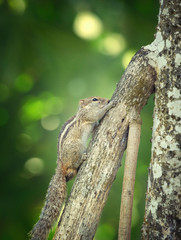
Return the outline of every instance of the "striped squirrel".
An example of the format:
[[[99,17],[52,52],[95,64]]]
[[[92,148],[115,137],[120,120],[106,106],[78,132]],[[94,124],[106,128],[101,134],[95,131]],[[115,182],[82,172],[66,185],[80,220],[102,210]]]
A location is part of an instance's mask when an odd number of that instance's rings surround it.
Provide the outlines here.
[[[87,140],[94,128],[96,124],[105,114],[108,110],[116,105],[117,101],[109,101],[108,99],[97,97],[88,97],[90,98],[83,99],[79,101],[79,108],[77,114],[67,121],[63,126],[60,132],[58,139],[58,153],[57,166],[54,177],[53,176],[49,185],[44,205],[41,212],[39,221],[35,224],[32,230],[31,234],[32,240],[44,240],[47,238],[53,224],[58,218],[60,213],[61,207],[65,199],[66,195],[66,182],[75,176],[80,165],[86,158],[86,146]]]

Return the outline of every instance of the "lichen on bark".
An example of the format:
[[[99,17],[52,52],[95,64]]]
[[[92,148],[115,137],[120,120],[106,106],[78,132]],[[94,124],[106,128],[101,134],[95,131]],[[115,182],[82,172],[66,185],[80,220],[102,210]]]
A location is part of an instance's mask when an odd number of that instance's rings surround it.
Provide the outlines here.
[[[154,46],[157,53],[157,59],[156,63],[157,71],[157,79],[155,83],[155,100],[154,119],[152,143],[152,156],[150,166],[145,213],[145,218],[143,226],[143,239],[181,239],[181,154],[181,82],[180,78],[181,74],[181,33],[180,29],[181,25],[181,3],[179,0],[175,1],[161,1],[159,20],[156,37],[159,38],[155,42]]]

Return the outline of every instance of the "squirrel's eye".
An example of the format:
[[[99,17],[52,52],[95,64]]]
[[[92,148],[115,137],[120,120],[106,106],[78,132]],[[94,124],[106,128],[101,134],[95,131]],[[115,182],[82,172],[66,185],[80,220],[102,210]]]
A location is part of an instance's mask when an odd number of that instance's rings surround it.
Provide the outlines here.
[[[97,98],[93,98],[92,101],[98,101],[98,99]]]

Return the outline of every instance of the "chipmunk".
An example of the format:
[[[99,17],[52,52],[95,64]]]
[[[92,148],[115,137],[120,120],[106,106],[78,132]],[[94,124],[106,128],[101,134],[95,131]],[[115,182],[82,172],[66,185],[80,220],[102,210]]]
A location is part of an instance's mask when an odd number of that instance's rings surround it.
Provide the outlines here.
[[[58,153],[57,166],[55,174],[52,178],[50,183],[48,189],[44,206],[41,212],[39,221],[35,225],[31,233],[32,240],[44,240],[46,239],[53,224],[58,218],[60,213],[61,207],[65,199],[66,195],[66,181],[68,181],[76,175],[77,171],[81,164],[86,158],[86,146],[87,140],[94,128],[96,124],[105,114],[109,109],[116,105],[116,101],[111,101],[111,103],[108,99],[97,97],[90,97],[85,99],[80,100],[79,104],[79,108],[77,114],[67,121],[63,126],[60,132],[58,139]]]

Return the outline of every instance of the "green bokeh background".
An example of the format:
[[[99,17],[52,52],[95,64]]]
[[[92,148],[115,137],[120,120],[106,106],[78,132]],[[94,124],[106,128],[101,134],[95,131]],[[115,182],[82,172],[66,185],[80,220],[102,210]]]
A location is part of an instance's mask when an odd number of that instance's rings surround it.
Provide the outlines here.
[[[138,51],[141,46],[147,45],[153,41],[157,20],[159,5],[157,0],[129,0],[114,0],[110,1],[100,0],[85,1],[81,0],[65,0],[61,1],[43,0],[0,0],[0,110],[1,154],[0,169],[1,173],[0,222],[0,240],[11,240],[16,239],[20,240],[27,239],[27,235],[38,218],[50,179],[54,172],[56,166],[57,140],[58,134],[62,124],[77,111],[79,99],[95,95],[110,98],[124,70],[123,60],[126,53]],[[132,239],[140,239],[144,212],[145,195],[147,184],[147,177],[150,158],[152,117],[153,107],[153,97],[151,97],[141,114],[143,121],[135,187],[132,227]],[[110,240],[117,239],[117,234],[124,162],[118,173],[117,177],[110,192],[108,200],[103,212],[95,237],[96,240]],[[73,24],[76,17],[82,11],[88,11],[97,15],[103,24],[103,31],[96,39],[86,40],[76,35],[73,29]],[[126,44],[125,48],[117,55],[102,54],[99,47],[103,38],[111,33],[121,34]],[[69,192],[73,181],[68,184]]]

